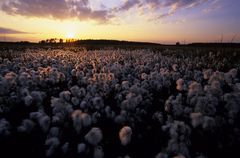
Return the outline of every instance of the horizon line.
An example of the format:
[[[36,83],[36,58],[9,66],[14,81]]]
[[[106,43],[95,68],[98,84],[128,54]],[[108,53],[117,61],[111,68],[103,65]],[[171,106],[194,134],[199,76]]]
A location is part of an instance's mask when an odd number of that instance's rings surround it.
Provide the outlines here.
[[[62,43],[58,42],[50,43],[44,43],[47,44],[63,44],[72,43],[80,41],[86,41],[90,40],[95,41],[114,41],[119,42],[140,43],[138,44],[143,43],[161,45],[177,45],[175,44],[183,45],[200,44],[240,44],[240,42],[231,42],[233,41],[227,42],[220,41],[210,42],[200,42],[202,41],[196,42],[180,42],[180,41],[165,43],[166,42],[159,43],[161,42],[142,41],[129,40],[125,40],[109,39],[91,39],[92,38],[87,39],[83,39],[67,38],[49,38],[47,39],[43,39],[37,42],[29,40],[21,40],[13,41],[15,40],[8,41],[4,41],[0,40],[0,43],[23,43],[38,44],[42,44],[39,42],[44,41],[51,39],[55,39],[58,40],[62,39],[65,41]],[[65,42],[68,40],[73,40],[75,41]]]

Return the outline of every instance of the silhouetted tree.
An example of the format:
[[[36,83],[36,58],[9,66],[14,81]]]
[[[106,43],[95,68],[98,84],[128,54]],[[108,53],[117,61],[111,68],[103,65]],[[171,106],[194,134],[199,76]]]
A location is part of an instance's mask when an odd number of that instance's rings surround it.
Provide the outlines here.
[[[47,42],[44,40],[39,41],[40,44],[45,44]]]
[[[61,38],[59,39],[59,43],[63,43],[64,40]]]
[[[51,38],[49,41],[49,43],[56,43],[56,38]]]

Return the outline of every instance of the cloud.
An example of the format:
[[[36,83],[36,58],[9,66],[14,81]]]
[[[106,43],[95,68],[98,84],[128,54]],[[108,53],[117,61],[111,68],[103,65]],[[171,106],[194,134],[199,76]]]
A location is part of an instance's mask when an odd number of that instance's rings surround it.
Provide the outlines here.
[[[154,14],[157,16],[149,18],[153,20],[159,19],[166,18],[170,16],[175,14],[178,10],[190,9],[196,7],[205,3],[209,1],[210,0],[126,0],[124,4],[119,8],[119,10],[124,11],[130,10],[132,8],[136,6],[139,8],[137,9],[144,10],[144,14],[146,14],[151,13],[152,15]],[[219,0],[215,0],[213,1],[217,1]],[[143,11],[141,11],[142,14]]]
[[[0,34],[29,34],[26,32],[24,32],[12,29],[0,27]]]
[[[193,7],[206,2],[207,1],[209,0],[145,0],[145,3],[152,6],[152,7],[158,9],[156,8],[171,7],[176,6],[176,9],[181,8]]]
[[[222,7],[219,2],[219,0],[213,0],[209,6],[207,8],[203,9],[203,12],[207,14],[208,14],[217,10],[221,9]]]
[[[121,11],[125,11],[130,9],[137,5],[138,5],[142,2],[139,0],[127,0],[122,4],[123,5],[119,7],[120,12]]]
[[[179,10],[189,8],[193,8],[202,4],[210,0],[126,0],[123,2],[112,2],[110,7],[110,3],[103,3],[103,0],[99,0],[100,4],[103,4],[107,7],[96,8],[91,5],[95,2],[92,0],[7,0],[1,4],[1,10],[8,14],[13,15],[19,15],[31,17],[39,17],[59,19],[64,20],[62,19],[76,18],[80,20],[92,20],[100,22],[109,22],[112,18],[116,18],[120,17],[121,13],[126,12],[134,8],[140,10],[144,10],[144,14],[151,15],[155,14],[157,19],[165,18],[174,14]],[[117,6],[112,7],[112,3],[116,4]]]
[[[157,14],[156,18],[159,19],[165,18],[174,14],[179,10],[184,9],[188,9],[196,7],[209,1],[210,0],[146,0],[147,5],[151,7],[150,8],[156,11],[159,10],[163,10],[164,9],[168,11],[164,12],[162,11],[159,13],[158,11],[158,16]]]
[[[44,17],[58,19],[78,18],[80,20],[92,19],[98,21],[106,21],[109,19],[108,12],[107,10],[94,10],[91,8],[89,4],[89,0],[80,0],[82,1],[76,0],[15,0],[11,1],[9,0],[2,4],[1,9],[6,13],[12,15],[19,15],[33,17]]]

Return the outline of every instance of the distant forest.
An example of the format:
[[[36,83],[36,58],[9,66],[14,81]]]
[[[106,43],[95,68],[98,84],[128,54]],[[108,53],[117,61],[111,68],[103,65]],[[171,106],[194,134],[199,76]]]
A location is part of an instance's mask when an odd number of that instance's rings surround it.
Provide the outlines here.
[[[104,39],[96,40],[91,39],[81,40],[68,39],[68,40],[53,38],[50,39],[42,40],[37,43],[32,43],[27,41],[15,42],[0,42],[0,48],[4,49],[11,48],[9,49],[14,48],[16,47],[25,49],[33,47],[52,48],[73,47],[84,48],[93,50],[96,49],[106,49],[110,48],[129,49],[162,49],[179,48],[179,47],[184,49],[189,47],[190,48],[197,48],[195,47],[202,48],[207,48],[205,49],[211,48],[215,49],[226,48],[230,49],[234,48],[240,48],[240,43],[197,43],[183,44],[179,42],[176,42],[176,44],[167,45],[163,44],[147,42],[124,41],[116,40],[108,40]]]

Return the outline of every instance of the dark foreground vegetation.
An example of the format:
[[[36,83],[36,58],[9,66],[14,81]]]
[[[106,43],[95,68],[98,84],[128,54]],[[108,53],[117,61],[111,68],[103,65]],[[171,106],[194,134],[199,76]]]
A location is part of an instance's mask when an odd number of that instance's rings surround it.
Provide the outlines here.
[[[171,46],[140,46],[148,49],[140,49],[134,46],[123,49],[118,48],[94,50],[74,45],[60,44],[52,45],[46,44],[42,45],[28,43],[16,44],[10,43],[6,44],[0,43],[0,158],[6,158],[16,156],[42,158],[48,157],[61,158],[65,157],[72,158],[80,157],[101,158],[155,158],[216,158],[235,157],[239,154],[240,138],[240,57],[239,48],[233,47]]]

